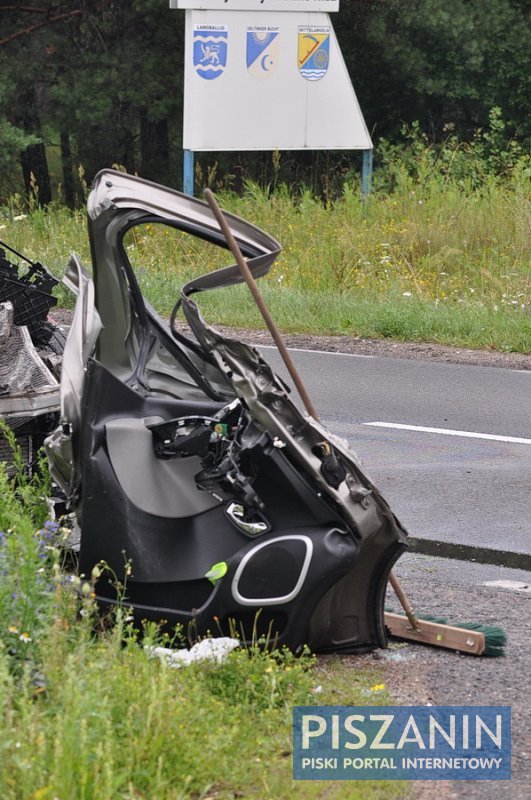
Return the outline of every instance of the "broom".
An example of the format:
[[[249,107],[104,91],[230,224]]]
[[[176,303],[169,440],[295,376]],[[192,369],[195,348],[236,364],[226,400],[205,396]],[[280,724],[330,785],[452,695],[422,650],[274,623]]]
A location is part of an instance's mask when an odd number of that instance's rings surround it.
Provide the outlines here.
[[[389,581],[405,613],[405,616],[386,611],[384,615],[385,623],[390,633],[394,637],[445,648],[472,655],[503,656],[506,637],[501,628],[473,623],[450,625],[443,620],[426,618],[421,620],[415,613],[402,587],[393,571],[389,575]],[[207,202],[221,230],[246,282],[294,383],[308,414],[318,421],[318,415],[287,349],[263,299],[254,278],[230,228],[211,190],[207,188],[203,191]]]

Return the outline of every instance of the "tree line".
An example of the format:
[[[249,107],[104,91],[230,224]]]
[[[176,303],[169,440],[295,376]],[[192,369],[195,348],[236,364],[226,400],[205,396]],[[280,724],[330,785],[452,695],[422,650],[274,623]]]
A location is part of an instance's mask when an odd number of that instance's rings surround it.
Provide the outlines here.
[[[168,0],[36,0],[29,2],[0,4],[0,196],[5,198],[16,187],[22,173],[26,192],[36,194],[43,205],[53,197],[47,154],[52,144],[59,155],[62,199],[70,206],[78,201],[81,182],[90,180],[97,169],[114,164],[160,182],[180,186],[184,48],[184,12],[169,10]],[[399,141],[403,125],[418,122],[421,130],[433,141],[440,141],[449,130],[464,141],[487,124],[492,107],[501,108],[507,135],[527,144],[531,136],[529,101],[531,94],[530,3],[526,0],[365,0],[342,0],[339,13],[333,15],[333,24],[373,140]],[[219,170],[230,175],[235,188],[246,176],[259,179],[276,167],[270,155],[218,154]],[[283,159],[283,179],[296,181],[307,169],[325,172],[338,168],[328,154],[295,153]],[[353,155],[342,153],[338,158],[345,169]]]

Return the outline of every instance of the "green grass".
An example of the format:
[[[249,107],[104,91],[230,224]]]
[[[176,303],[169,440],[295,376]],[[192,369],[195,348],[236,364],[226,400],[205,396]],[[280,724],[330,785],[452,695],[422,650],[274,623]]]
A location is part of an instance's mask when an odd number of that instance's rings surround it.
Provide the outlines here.
[[[26,479],[20,470],[12,481],[0,462],[0,794],[3,800],[137,800],[232,799],[236,797],[278,800],[289,798],[403,798],[405,785],[395,782],[292,782],[291,729],[292,706],[299,704],[385,705],[391,701],[378,669],[353,669],[346,658],[328,658],[318,662],[308,654],[296,659],[288,653],[269,654],[258,648],[235,650],[222,665],[202,663],[178,671],[148,656],[142,644],[167,643],[152,626],[141,644],[122,611],[104,629],[95,623],[92,593],[93,576],[68,579],[59,566],[60,527],[46,520],[47,478]]]
[[[337,703],[337,690],[352,704],[382,704],[387,693],[369,691],[377,678],[330,669],[327,674],[304,663],[280,662],[260,654],[234,653],[224,665],[197,665],[177,672],[146,656],[135,640],[114,634],[92,638],[79,625],[62,617],[42,641],[42,670],[46,676],[47,690],[36,697],[28,680],[12,680],[4,659],[0,659],[0,703],[2,710],[0,785],[3,798],[93,798],[97,800],[128,798],[248,797],[253,798],[322,797],[324,783],[294,783],[291,779],[291,707],[296,704]],[[326,784],[326,795],[333,798],[400,797],[403,786],[389,783],[373,783]],[[317,696],[310,691],[317,681],[326,688]]]
[[[480,187],[436,175],[417,181],[403,178],[392,193],[374,193],[364,205],[357,192],[346,185],[342,197],[326,206],[306,193],[295,197],[282,188],[271,196],[251,184],[243,197],[225,194],[219,198],[225,208],[243,216],[276,236],[284,247],[280,257],[261,285],[274,318],[283,330],[431,341],[468,347],[531,352],[531,193],[528,170],[521,168],[502,179],[486,178]],[[227,263],[229,255],[167,229],[148,225],[127,234],[128,253],[147,297],[161,313],[169,314],[184,281]],[[71,249],[80,253],[84,263],[90,263],[84,215],[59,208],[48,211],[38,210],[15,222],[14,208],[5,212],[1,234],[8,242],[60,272]],[[200,302],[210,322],[247,327],[263,326],[244,290],[235,289],[203,294]]]
[[[287,288],[281,291],[262,286],[262,293],[280,330],[293,333],[316,333],[357,336],[408,341],[426,341],[465,347],[531,353],[531,314],[490,310],[481,305],[469,303],[466,308],[449,304],[433,303],[419,298],[387,297],[383,300],[339,295],[330,290],[318,294]],[[244,288],[238,287],[200,296],[200,306],[207,320],[245,328],[259,328],[264,326],[252,300]]]

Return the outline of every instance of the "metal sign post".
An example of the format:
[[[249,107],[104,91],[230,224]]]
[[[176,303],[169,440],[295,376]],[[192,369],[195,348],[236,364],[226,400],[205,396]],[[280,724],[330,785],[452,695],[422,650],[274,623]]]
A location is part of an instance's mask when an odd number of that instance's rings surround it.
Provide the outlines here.
[[[186,149],[184,149],[183,154],[183,192],[193,196],[194,192],[194,184],[195,164],[194,151]]]
[[[362,171],[362,197],[364,201],[366,199],[371,190],[373,165],[373,149],[363,150]]]
[[[193,194],[195,151],[270,151],[317,149],[336,150],[343,149],[363,151],[362,189],[365,196],[369,190],[372,167],[372,142],[366,126],[328,14],[339,10],[339,0],[171,0],[171,6],[186,10],[183,149],[183,187],[185,192]]]

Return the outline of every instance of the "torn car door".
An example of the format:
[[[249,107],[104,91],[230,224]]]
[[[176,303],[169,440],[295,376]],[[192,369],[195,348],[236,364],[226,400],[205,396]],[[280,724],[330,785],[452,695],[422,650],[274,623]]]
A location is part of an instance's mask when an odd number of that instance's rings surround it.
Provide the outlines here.
[[[73,465],[79,478],[79,491],[71,498],[82,524],[80,568],[87,575],[103,559],[126,586],[126,598],[138,623],[146,618],[181,625],[190,636],[237,629],[246,640],[260,636],[298,652],[305,644],[319,651],[354,651],[384,644],[383,599],[389,570],[406,545],[406,533],[347,446],[294,406],[288,390],[254,348],[220,335],[204,321],[191,295],[242,282],[238,266],[226,266],[183,285],[179,301],[193,336],[168,327],[143,298],[124,240],[128,231],[142,225],[165,226],[211,244],[213,252],[226,246],[210,208],[200,201],[126,174],[106,170],[97,175],[87,204],[96,308],[102,324],[93,353],[88,359],[76,402],[64,410],[63,424],[71,424]],[[276,239],[231,214],[226,217],[255,278],[267,273],[281,249]],[[103,576],[97,586],[98,600],[103,607],[117,603],[115,586]],[[338,469],[325,468],[328,453],[334,452]],[[85,344],[87,354],[97,333],[95,329]]]

